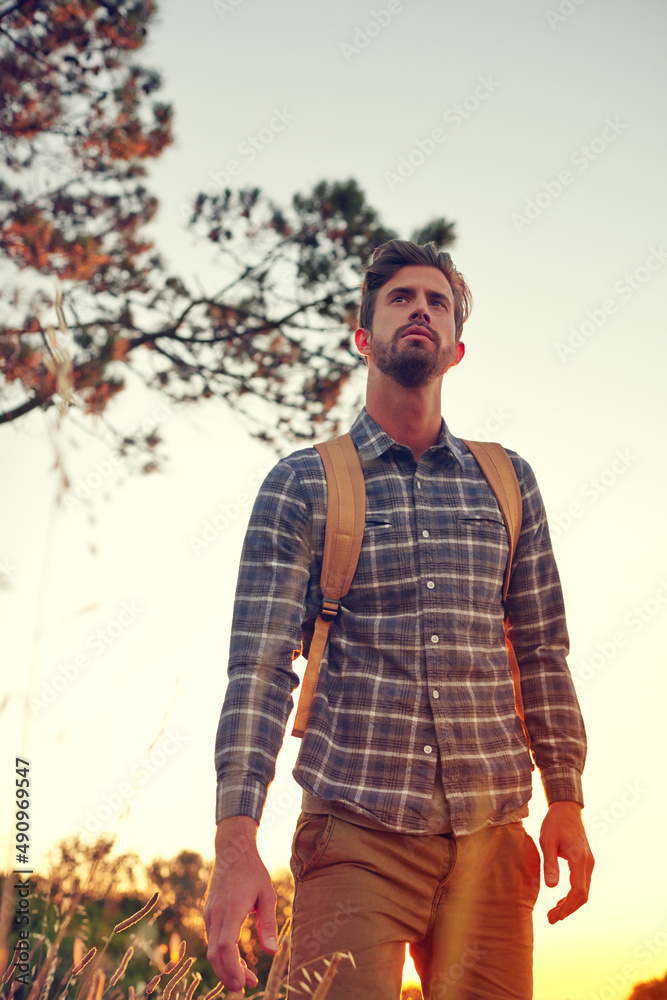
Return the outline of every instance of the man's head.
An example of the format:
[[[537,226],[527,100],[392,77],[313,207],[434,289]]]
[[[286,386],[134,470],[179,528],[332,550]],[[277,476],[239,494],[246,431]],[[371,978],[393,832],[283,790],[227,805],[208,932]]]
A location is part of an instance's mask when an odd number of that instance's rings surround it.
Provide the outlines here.
[[[438,252],[434,244],[419,246],[411,242],[394,240],[378,248],[364,278],[360,314],[360,326],[355,335],[356,345],[368,364],[405,388],[423,387],[441,379],[445,372],[460,361],[464,354],[464,345],[460,339],[462,327],[471,307],[471,297],[465,281],[455,268],[448,254]]]
[[[375,249],[372,261],[366,270],[361,287],[362,294],[359,317],[359,326],[372,332],[372,327],[378,291],[403,267],[414,265],[434,267],[441,271],[449,283],[454,299],[454,316],[456,332],[456,341],[460,340],[463,325],[469,316],[472,306],[472,296],[463,276],[456,268],[448,252],[438,251],[434,243],[419,245],[405,240],[391,240]]]

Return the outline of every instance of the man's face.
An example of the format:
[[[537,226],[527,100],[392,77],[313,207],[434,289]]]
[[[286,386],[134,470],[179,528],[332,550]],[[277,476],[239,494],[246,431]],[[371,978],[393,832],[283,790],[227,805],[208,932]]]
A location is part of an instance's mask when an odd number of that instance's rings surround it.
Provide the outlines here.
[[[455,341],[454,294],[445,275],[436,267],[413,265],[402,267],[377,293],[372,331],[358,330],[356,336],[357,346],[361,353],[369,356],[378,369],[405,387],[424,386],[440,378],[448,368],[458,363],[464,355],[464,345]]]

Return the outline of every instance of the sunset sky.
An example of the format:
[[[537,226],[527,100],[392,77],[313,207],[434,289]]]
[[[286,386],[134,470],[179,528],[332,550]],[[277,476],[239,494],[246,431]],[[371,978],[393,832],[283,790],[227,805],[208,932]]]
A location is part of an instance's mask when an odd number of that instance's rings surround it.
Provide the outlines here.
[[[551,928],[545,913],[564,892],[543,888],[536,909],[536,1000],[624,1000],[634,983],[667,972],[666,751],[665,739],[667,589],[665,431],[667,226],[665,126],[667,8],[661,0],[513,0],[444,4],[436,0],[379,0],[375,3],[244,0],[187,4],[164,0],[140,61],[163,72],[165,97],[174,103],[176,143],[150,168],[149,183],[162,205],[149,234],[184,277],[215,293],[220,268],[184,229],[183,205],[237,162],[233,186],[257,185],[282,204],[322,180],[356,179],[385,223],[404,236],[441,214],[457,225],[452,256],[471,286],[476,305],[464,330],[466,358],[445,380],[442,413],[456,436],[497,440],[521,453],[535,469],[548,512],[568,613],[572,668],[589,734],[584,817],[597,863],[591,898],[581,911]],[[115,831],[119,850],[136,850],[145,861],[189,848],[211,857],[214,828],[213,740],[224,693],[231,612],[240,551],[253,495],[276,455],[253,439],[241,419],[218,401],[191,408],[170,407],[131,378],[109,414],[128,431],[145,420],[157,420],[170,458],[163,473],[141,478],[112,463],[105,445],[69,421],[54,435],[52,413],[0,428],[3,512],[1,550],[5,706],[0,730],[3,789],[11,792],[13,755],[25,751],[33,770],[33,859],[38,864],[53,844],[76,829]],[[301,795],[290,774],[298,743],[287,735],[260,831],[260,850],[269,869],[285,868]],[[55,449],[80,491],[68,508],[56,506]],[[537,777],[528,829],[536,839],[546,803]],[[23,713],[25,691],[44,705]],[[355,381],[362,401],[365,375],[362,365]],[[13,863],[5,835],[1,857]]]

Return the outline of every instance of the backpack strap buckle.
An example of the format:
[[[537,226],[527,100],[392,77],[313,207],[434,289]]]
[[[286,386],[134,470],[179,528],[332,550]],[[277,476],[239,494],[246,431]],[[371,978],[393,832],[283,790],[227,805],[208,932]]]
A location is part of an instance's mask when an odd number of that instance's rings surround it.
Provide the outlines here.
[[[341,605],[340,600],[334,599],[325,599],[323,601],[322,608],[320,614],[325,621],[333,621],[339,612]]]

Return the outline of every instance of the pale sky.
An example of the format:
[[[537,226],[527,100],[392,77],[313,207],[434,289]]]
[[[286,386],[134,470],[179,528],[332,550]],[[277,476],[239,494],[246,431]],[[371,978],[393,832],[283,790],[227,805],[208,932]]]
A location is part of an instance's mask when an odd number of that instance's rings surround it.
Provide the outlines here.
[[[218,267],[184,230],[181,211],[188,198],[237,164],[233,185],[258,185],[280,203],[321,179],[356,179],[384,222],[404,236],[436,215],[455,221],[458,240],[450,251],[472,288],[476,306],[464,331],[466,358],[446,379],[442,412],[455,435],[499,440],[532,463],[545,500],[563,583],[571,640],[571,661],[589,735],[584,816],[597,862],[590,901],[579,913],[551,928],[545,914],[562,892],[543,888],[536,909],[536,1000],[623,1000],[635,982],[667,971],[665,737],[667,577],[664,446],[665,296],[667,277],[666,151],[664,124],[666,8],[662,2],[508,0],[446,5],[434,0],[368,3],[249,0],[188,4],[167,0],[140,60],[164,73],[166,97],[174,103],[176,144],[150,169],[150,185],[162,202],[151,234],[177,270],[214,293]],[[0,546],[6,693],[1,732],[3,788],[13,787],[12,757],[25,750],[33,771],[32,856],[36,862],[70,830],[95,826],[117,833],[117,848],[137,851],[145,861],[189,848],[211,857],[214,827],[213,741],[225,687],[230,618],[240,549],[256,484],[275,459],[221,403],[165,409],[131,377],[109,413],[128,430],[147,420],[158,421],[170,460],[163,474],[139,478],[112,464],[107,447],[67,419],[55,440],[73,485],[88,484],[90,498],[55,510],[54,444],[42,413],[0,431],[0,459],[5,478]],[[298,742],[287,735],[259,838],[268,869],[286,868],[300,798],[290,773]],[[31,714],[24,744],[22,692],[56,691],[52,703]],[[536,837],[545,805],[538,779],[528,829]]]

